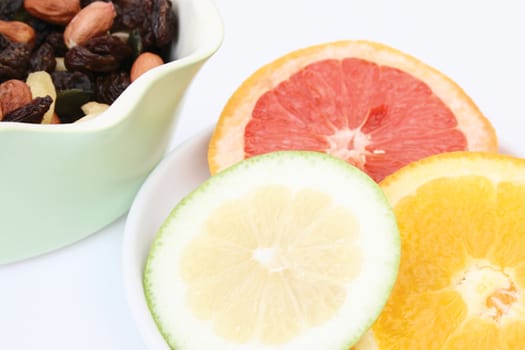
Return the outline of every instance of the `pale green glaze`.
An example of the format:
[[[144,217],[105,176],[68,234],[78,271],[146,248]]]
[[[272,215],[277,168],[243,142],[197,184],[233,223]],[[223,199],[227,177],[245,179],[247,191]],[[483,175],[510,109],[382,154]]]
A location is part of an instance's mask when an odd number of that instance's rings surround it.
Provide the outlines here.
[[[149,172],[155,167],[164,154],[177,119],[177,108],[188,85],[201,66],[221,45],[223,32],[222,23],[215,7],[209,0],[179,0],[177,4],[180,20],[180,32],[176,52],[177,59],[147,73],[134,82],[102,116],[82,124],[44,125],[32,125],[17,123],[0,123],[0,264],[7,263],[41,254],[77,241],[97,231],[127,211],[136,192]]]

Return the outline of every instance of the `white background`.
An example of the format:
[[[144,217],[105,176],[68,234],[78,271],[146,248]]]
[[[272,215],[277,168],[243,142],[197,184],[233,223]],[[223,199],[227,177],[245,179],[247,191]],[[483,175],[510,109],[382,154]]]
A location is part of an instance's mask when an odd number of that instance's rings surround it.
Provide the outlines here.
[[[264,0],[250,1],[216,0],[225,24],[225,37],[223,45],[201,70],[189,89],[179,124],[173,139],[172,147],[215,122],[226,100],[238,85],[258,67],[289,51],[309,45],[341,39],[365,39],[383,42],[415,56],[440,70],[460,84],[493,123],[504,149],[525,158],[525,1],[434,1]],[[125,216],[83,241],[50,254],[0,268],[0,350],[37,349],[63,350],[107,349],[145,350],[125,303],[121,274],[121,247]]]

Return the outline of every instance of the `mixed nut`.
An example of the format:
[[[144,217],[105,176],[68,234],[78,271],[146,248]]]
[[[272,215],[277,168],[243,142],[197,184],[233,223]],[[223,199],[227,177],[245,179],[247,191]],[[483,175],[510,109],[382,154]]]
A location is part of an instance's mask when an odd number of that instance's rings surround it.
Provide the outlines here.
[[[0,2],[0,121],[11,121],[31,123],[69,123],[89,119],[105,110],[128,86],[142,74],[170,59],[171,47],[177,36],[177,19],[170,0],[106,0],[102,1],[82,0],[11,0]]]

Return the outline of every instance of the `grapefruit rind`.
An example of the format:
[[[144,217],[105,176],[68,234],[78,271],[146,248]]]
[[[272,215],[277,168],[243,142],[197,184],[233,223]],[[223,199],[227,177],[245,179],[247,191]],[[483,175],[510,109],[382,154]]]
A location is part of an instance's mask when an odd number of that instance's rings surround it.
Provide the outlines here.
[[[490,122],[486,119],[472,100],[462,89],[459,85],[442,73],[411,56],[395,49],[379,43],[364,41],[354,41],[348,40],[322,44],[294,51],[262,67],[245,80],[229,99],[222,112],[209,145],[208,160],[210,172],[214,174],[245,158],[244,149],[244,131],[246,126],[251,119],[251,114],[260,96],[309,64],[326,59],[358,58],[381,65],[396,68],[409,74],[428,85],[432,90],[450,109],[457,119],[458,129],[465,134],[467,141],[467,151],[497,152],[498,148],[495,131]]]
[[[335,202],[352,211],[360,226],[360,235],[357,243],[363,255],[361,270],[352,282],[346,286],[348,294],[343,305],[334,317],[322,325],[309,329],[285,344],[280,344],[277,348],[284,350],[327,349],[348,349],[365,333],[382,310],[395,281],[399,264],[399,236],[394,215],[381,190],[365,173],[341,160],[318,152],[280,151],[250,158],[209,179],[186,197],[175,207],[159,230],[150,252],[144,272],[144,287],[147,300],[155,321],[166,340],[173,349],[190,350],[209,348],[235,350],[276,348],[255,342],[244,344],[233,344],[217,336],[211,328],[209,322],[197,319],[189,308],[185,299],[186,286],[180,275],[178,267],[183,250],[191,239],[198,234],[201,225],[212,210],[223,203],[251,190],[267,184],[278,184],[295,190],[303,188],[314,188],[331,196]]]

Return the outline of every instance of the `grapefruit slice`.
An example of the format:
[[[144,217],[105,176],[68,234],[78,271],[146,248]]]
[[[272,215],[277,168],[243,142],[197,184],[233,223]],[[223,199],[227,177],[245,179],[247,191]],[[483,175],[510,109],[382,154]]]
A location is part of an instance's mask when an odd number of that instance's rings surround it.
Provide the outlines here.
[[[467,152],[455,152],[435,156],[413,163],[384,179],[380,185],[394,208],[400,229],[402,248],[399,276],[388,302],[369,335],[357,346],[357,350],[468,349],[486,350],[503,349],[524,349],[525,339],[525,160],[502,155]]]
[[[363,172],[334,157],[315,152],[288,151],[271,153],[246,160],[211,178],[177,205],[161,228],[150,252],[144,276],[145,291],[150,308],[163,335],[173,349],[188,350],[216,349],[233,350],[260,350],[269,349],[292,350],[349,349],[371,325],[386,302],[397,273],[399,256],[399,238],[395,217],[380,188]]]
[[[493,127],[459,86],[436,70],[401,52],[381,44],[362,41],[341,41],[311,47],[290,53],[261,68],[245,81],[230,98],[222,112],[209,146],[208,158],[211,174],[215,173],[245,158],[277,150],[306,150],[324,152],[341,158],[362,169],[377,181],[412,161],[441,152],[464,150],[497,152],[497,141]]]

